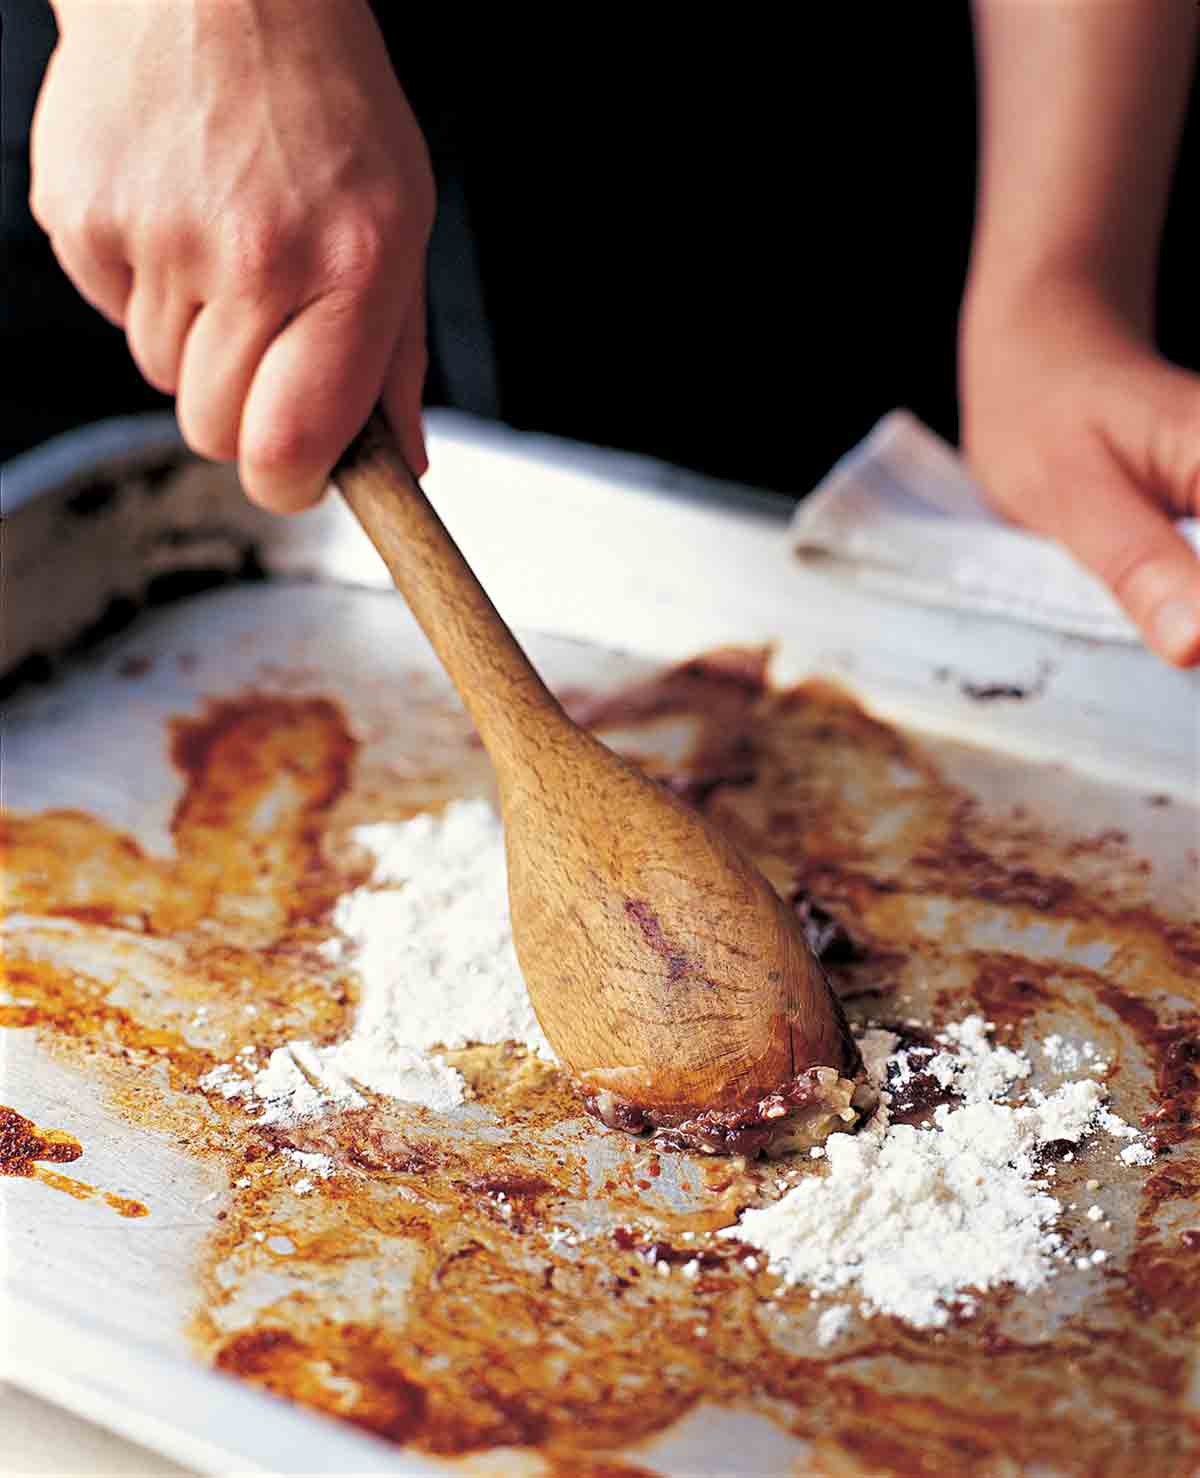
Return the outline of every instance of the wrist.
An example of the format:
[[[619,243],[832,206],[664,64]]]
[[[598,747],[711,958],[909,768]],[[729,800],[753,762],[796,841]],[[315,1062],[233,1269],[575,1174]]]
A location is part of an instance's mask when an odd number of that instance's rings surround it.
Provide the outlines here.
[[[1010,317],[1028,311],[1052,311],[1057,315],[1068,304],[1088,318],[1100,317],[1122,322],[1130,332],[1149,339],[1153,333],[1157,260],[1148,250],[1121,247],[1115,233],[1038,237],[989,229],[986,220],[977,226],[964,298],[964,317]]]
[[[1134,287],[1114,278],[1100,258],[1083,253],[1042,256],[1018,263],[977,253],[972,262],[962,302],[959,324],[960,351],[964,358],[987,354],[997,341],[1023,337],[1055,342],[1065,354],[1086,343],[1091,354],[1107,343],[1127,349],[1132,344],[1153,344],[1153,288]]]

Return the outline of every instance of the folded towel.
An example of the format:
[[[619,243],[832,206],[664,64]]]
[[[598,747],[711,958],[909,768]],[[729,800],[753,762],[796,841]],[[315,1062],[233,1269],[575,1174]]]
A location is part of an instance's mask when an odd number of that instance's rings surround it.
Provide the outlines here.
[[[914,602],[993,614],[1096,640],[1133,643],[1141,640],[1137,629],[1103,584],[1057,543],[1005,523],[991,509],[955,451],[908,412],[897,410],[884,417],[858,446],[839,461],[814,492],[800,504],[791,527],[794,547],[805,558],[830,560],[857,581]],[[1179,529],[1200,553],[1200,521],[1180,520]]]

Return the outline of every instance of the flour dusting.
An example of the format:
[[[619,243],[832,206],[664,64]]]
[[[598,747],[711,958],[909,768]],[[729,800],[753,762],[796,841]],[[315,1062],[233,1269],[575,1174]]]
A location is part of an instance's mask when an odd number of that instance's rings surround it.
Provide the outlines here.
[[[891,1314],[917,1327],[944,1327],[953,1316],[974,1313],[979,1294],[1006,1284],[1031,1292],[1048,1282],[1070,1251],[1056,1224],[1064,1208],[1052,1194],[1039,1152],[1049,1145],[1079,1144],[1098,1131],[1139,1142],[1121,1153],[1128,1164],[1152,1161],[1153,1154],[1132,1126],[1102,1106],[1107,1091],[1092,1078],[1064,1083],[1049,1094],[1034,1090],[1017,1106],[998,1101],[1031,1073],[1024,1055],[991,1044],[983,1017],[948,1025],[937,1039],[944,1049],[902,1048],[893,1033],[870,1029],[860,1042],[868,1071],[881,1093],[881,1108],[860,1134],[833,1134],[825,1145],[826,1174],[807,1178],[770,1207],[745,1212],[739,1224],[722,1234],[766,1252],[770,1267],[788,1283],[803,1283],[819,1295],[854,1294],[864,1315]],[[959,1101],[937,1106],[926,1128],[890,1122],[891,1088],[903,1087],[917,1071],[927,1074]],[[822,1314],[817,1336],[823,1344],[837,1338],[847,1321],[838,1308]],[[1106,1259],[1102,1249],[1076,1266],[1097,1266]]]
[[[340,935],[330,952],[351,964],[361,978],[362,998],[353,1030],[345,1041],[325,1047],[297,1040],[275,1050],[263,1067],[226,1063],[204,1077],[202,1086],[227,1098],[245,1098],[261,1105],[261,1124],[293,1124],[329,1110],[363,1106],[365,1090],[444,1111],[465,1101],[466,1083],[438,1052],[472,1044],[521,1043],[548,1061],[554,1057],[534,1014],[515,956],[509,920],[502,825],[485,800],[454,801],[440,816],[423,814],[403,823],[377,823],[356,828],[351,835],[374,855],[374,868],[368,884],[341,897],[333,918]]]

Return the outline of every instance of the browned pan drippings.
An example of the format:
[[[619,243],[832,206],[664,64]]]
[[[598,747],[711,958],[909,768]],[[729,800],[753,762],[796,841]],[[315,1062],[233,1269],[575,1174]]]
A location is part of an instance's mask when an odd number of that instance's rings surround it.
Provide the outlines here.
[[[699,660],[623,695],[573,699],[573,710],[637,748],[637,733],[675,715],[698,725],[688,760],[662,777],[731,827],[782,892],[801,908],[854,1021],[937,1023],[983,1010],[1003,1041],[1033,1043],[1065,1007],[1104,1051],[1115,1108],[1153,1131],[1160,1147],[1152,1168],[1129,1171],[1102,1144],[1056,1166],[1055,1194],[1067,1205],[1093,1176],[1126,1197],[1125,1251],[1083,1280],[1064,1274],[1038,1301],[988,1295],[975,1318],[923,1333],[882,1318],[827,1352],[812,1342],[813,1308],[803,1289],[786,1290],[744,1249],[711,1233],[818,1168],[683,1157],[687,1209],[667,1210],[659,1191],[670,1168],[652,1142],[623,1140],[594,1180],[587,1155],[598,1134],[557,1072],[515,1048],[469,1048],[448,1056],[506,1132],[490,1139],[447,1133],[439,1115],[383,1102],[293,1129],[258,1129],[241,1107],[199,1093],[196,1079],[243,1048],[338,1039],[354,1015],[356,979],[321,953],[333,899],[364,877],[364,859],[345,844],[343,818],[363,814],[350,719],[320,695],[234,695],[165,733],[186,785],[173,822],[177,860],[151,860],[131,838],[79,813],[9,818],[6,863],[10,908],[75,923],[71,946],[12,952],[2,1022],[38,1032],[55,1051],[100,1078],[130,1121],[158,1128],[227,1169],[230,1188],[198,1272],[196,1350],[221,1369],[394,1441],[445,1455],[534,1445],[562,1475],[636,1474],[635,1446],[702,1402],[756,1409],[813,1442],[811,1472],[963,1475],[1020,1470],[1184,1478],[1200,1465],[1200,1427],[1187,1406],[1200,1314],[1200,928],[1158,915],[1128,884],[1138,865],[1113,842],[1041,835],[1029,817],[984,817],[920,747],[819,682],[780,694],[765,690],[762,659],[744,652]],[[283,1147],[331,1156],[334,1172],[298,1195]],[[372,775],[373,802],[396,816],[428,780]],[[119,993],[82,967],[91,950],[147,989]],[[1018,942],[1057,929],[1050,953],[980,944],[1001,925]],[[571,1230],[585,1201],[604,1222],[595,1236]],[[268,1298],[253,1291],[266,1271],[280,1278]]]

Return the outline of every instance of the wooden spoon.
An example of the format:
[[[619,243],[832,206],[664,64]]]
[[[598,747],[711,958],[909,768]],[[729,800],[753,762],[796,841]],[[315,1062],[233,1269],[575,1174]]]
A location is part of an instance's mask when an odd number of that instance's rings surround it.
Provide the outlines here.
[[[389,430],[377,413],[343,459],[333,478],[392,575],[468,709],[495,768],[505,828],[512,927],[516,950],[536,1014],[557,1055],[591,1093],[607,1092],[653,1110],[690,1112],[747,1106],[811,1065],[826,1065],[849,1074],[859,1063],[844,1017],[794,915],[752,864],[711,823],[572,722],[539,678],[408,470]]]

